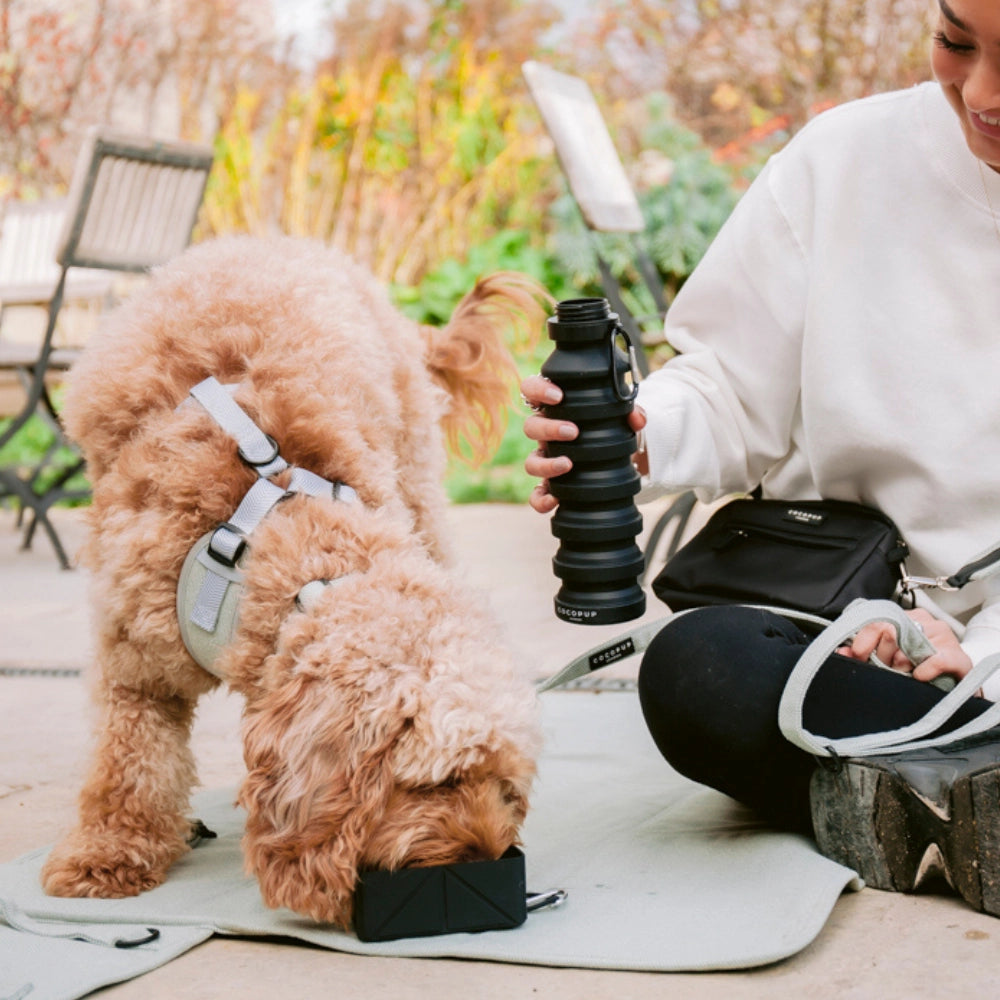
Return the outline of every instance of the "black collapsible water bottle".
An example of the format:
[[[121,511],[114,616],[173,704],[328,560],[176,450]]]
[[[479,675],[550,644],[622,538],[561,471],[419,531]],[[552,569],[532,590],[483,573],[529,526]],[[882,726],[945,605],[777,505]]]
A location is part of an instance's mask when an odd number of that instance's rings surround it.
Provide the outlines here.
[[[605,298],[570,299],[557,303],[555,316],[548,319],[548,332],[556,347],[540,371],[563,390],[563,401],[542,411],[550,418],[572,421],[580,428],[576,441],[545,443],[548,456],[567,455],[574,464],[570,472],[552,479],[548,488],[560,502],[551,522],[552,533],[561,543],[553,562],[555,575],[563,581],[554,601],[558,618],[575,623],[600,625],[628,621],[645,613],[645,595],[637,581],[644,568],[644,556],[635,541],[643,523],[633,499],[640,488],[640,476],[631,463],[637,440],[627,422],[638,387],[631,342]]]

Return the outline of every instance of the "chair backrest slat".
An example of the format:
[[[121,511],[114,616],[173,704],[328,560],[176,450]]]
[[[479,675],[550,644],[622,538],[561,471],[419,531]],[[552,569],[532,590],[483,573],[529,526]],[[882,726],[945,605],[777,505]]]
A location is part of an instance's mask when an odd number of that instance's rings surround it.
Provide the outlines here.
[[[25,205],[12,202],[4,216],[2,236],[0,240],[0,287],[10,285],[53,285],[58,278],[59,268],[55,261],[54,250],[65,215],[65,199],[30,203]]]
[[[27,304],[46,305],[52,296],[60,276],[60,266],[56,260],[56,250],[66,218],[67,200],[61,198],[34,202],[7,201],[3,209],[3,219],[0,225],[0,308],[10,305]],[[107,272],[77,267],[68,274],[65,295],[71,299],[99,297],[110,289],[112,278]]]
[[[126,136],[106,131],[96,131],[89,136],[87,150],[79,159],[69,198],[69,208],[57,256],[61,264],[138,272],[165,262],[188,246],[214,155],[209,147],[184,143],[169,143]]]
[[[10,200],[5,204],[0,239],[0,308],[16,304],[48,304],[53,298],[63,270],[67,271],[63,297],[88,298],[105,294],[110,288],[109,271],[140,272],[163,263],[184,250],[189,243],[213,159],[211,147],[178,142],[165,142],[95,128],[88,135],[78,157],[68,197],[30,203]]]

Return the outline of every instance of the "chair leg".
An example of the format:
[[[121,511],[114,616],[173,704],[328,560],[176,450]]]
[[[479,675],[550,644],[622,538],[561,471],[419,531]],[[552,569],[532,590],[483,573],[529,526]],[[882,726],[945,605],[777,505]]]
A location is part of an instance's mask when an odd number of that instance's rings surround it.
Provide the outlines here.
[[[73,568],[64,547],[48,515],[48,509],[57,501],[71,495],[62,490],[48,491],[43,495],[36,494],[13,472],[0,468],[0,485],[4,487],[4,492],[16,498],[20,504],[21,514],[26,510],[31,510],[31,519],[23,534],[21,550],[29,550],[36,526],[40,524],[48,536],[62,568],[67,570]]]
[[[645,548],[645,565],[642,576],[642,582],[645,583],[653,568],[653,560],[662,537],[672,522],[676,521],[676,526],[671,537],[665,556],[665,561],[671,557],[681,545],[686,527],[697,502],[693,492],[687,492],[677,497],[660,517],[650,533]]]
[[[36,487],[40,476],[49,466],[49,459],[59,446],[58,441],[48,451],[27,480],[21,480],[25,490],[17,490],[14,497],[18,504],[16,527],[23,530],[21,550],[30,550],[36,528],[40,522],[50,538],[63,569],[72,568],[47,512],[50,507],[64,499],[87,499],[91,494],[90,489],[64,490],[64,485],[85,468],[85,463],[82,457],[62,470],[43,492],[37,492]],[[25,527],[24,518],[26,511],[31,511],[31,518]]]
[[[0,496],[11,495],[19,503],[18,526],[22,526],[25,509],[31,509],[31,520],[24,532],[22,550],[30,547],[36,528],[39,522],[49,537],[61,565],[65,569],[71,568],[70,560],[48,515],[49,508],[59,500],[90,495],[88,491],[68,491],[63,488],[72,476],[83,467],[82,458],[57,475],[53,483],[43,490],[38,489],[38,480],[49,464],[49,459],[54,452],[50,449],[40,463],[27,474],[21,474],[16,467],[0,467]],[[48,321],[37,359],[18,373],[25,387],[26,399],[21,411],[14,417],[0,435],[0,447],[10,441],[33,416],[37,415],[53,427],[56,436],[53,448],[65,441],[45,379],[48,372],[56,323],[62,303],[68,266],[64,265],[48,308]]]
[[[48,516],[47,511],[35,511],[22,542],[22,550],[30,549],[31,537],[36,526],[40,523],[48,536],[54,549],[62,569],[67,570],[72,569],[72,565],[57,533]]]

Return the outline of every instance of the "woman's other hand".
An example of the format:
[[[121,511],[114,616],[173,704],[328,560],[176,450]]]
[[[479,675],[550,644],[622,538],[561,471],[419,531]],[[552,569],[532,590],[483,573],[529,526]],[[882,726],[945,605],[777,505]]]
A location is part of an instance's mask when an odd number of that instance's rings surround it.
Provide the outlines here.
[[[874,653],[883,664],[910,674],[917,680],[929,682],[942,675],[950,675],[959,680],[972,669],[972,661],[961,647],[957,636],[947,623],[935,618],[926,609],[918,608],[907,612],[908,616],[918,624],[937,652],[916,666],[899,648],[895,628],[887,622],[877,622],[862,628],[848,645],[838,649],[838,653],[865,662]]]

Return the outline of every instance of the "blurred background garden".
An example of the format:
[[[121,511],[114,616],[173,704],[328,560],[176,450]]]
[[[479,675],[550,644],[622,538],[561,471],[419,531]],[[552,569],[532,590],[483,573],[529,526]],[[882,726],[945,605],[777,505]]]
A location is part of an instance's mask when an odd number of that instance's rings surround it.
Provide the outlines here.
[[[670,301],[764,160],[815,114],[845,100],[913,84],[927,77],[928,0],[416,0],[0,0],[0,199],[29,200],[64,195],[85,129],[97,123],[212,144],[216,156],[194,240],[230,233],[286,233],[317,238],[349,251],[388,285],[400,308],[424,323],[442,323],[480,275],[501,268],[538,277],[555,298],[603,294],[593,246],[520,70],[525,60],[539,60],[590,83],[647,220],[643,238]],[[515,405],[506,439],[491,462],[475,471],[455,461],[448,488],[455,501],[523,500],[531,486],[520,469],[527,446]],[[628,305],[638,316],[656,312],[633,267],[631,247],[621,237],[601,236],[595,242],[624,284]],[[519,357],[524,372],[536,370],[549,349],[543,338],[537,350]],[[18,448],[45,450],[45,430],[15,438]],[[671,354],[652,335],[646,349],[653,368]]]

